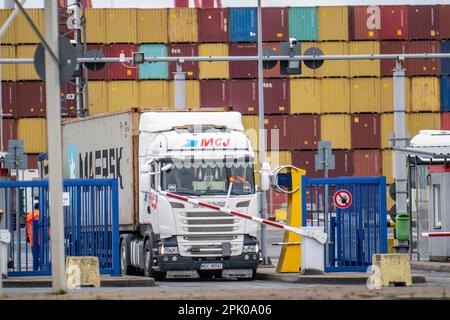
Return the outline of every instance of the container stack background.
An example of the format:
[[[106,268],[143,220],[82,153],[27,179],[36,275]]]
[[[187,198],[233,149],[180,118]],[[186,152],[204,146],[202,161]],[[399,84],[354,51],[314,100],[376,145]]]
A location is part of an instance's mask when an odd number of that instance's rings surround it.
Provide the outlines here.
[[[307,170],[308,176],[319,177],[324,173],[314,171],[314,157],[318,140],[331,140],[336,158],[336,170],[330,171],[330,176],[386,176],[388,184],[392,183],[392,154],[388,135],[393,132],[393,60],[373,61],[326,61],[320,69],[312,70],[302,65],[302,75],[280,76],[279,67],[264,71],[265,123],[269,137],[267,144],[272,165],[291,163]],[[327,55],[341,54],[420,53],[450,52],[450,5],[420,6],[366,6],[263,8],[263,45],[279,53],[279,43],[293,37],[300,41],[302,54],[309,47],[318,47]],[[112,9],[87,8],[86,15],[88,48],[100,50],[107,56],[130,55],[135,51],[142,51],[148,56],[217,56],[257,55],[256,8],[232,8]],[[101,71],[89,73],[89,115],[132,109],[174,109],[174,64],[160,62],[137,66],[119,63],[108,64]],[[187,107],[191,110],[206,108],[227,107],[243,113],[245,127],[256,151],[258,147],[258,109],[257,62],[201,62],[185,63]],[[2,65],[2,90],[3,112],[9,114],[3,121],[3,145],[6,149],[8,139],[16,138],[25,140],[25,152],[29,154],[29,168],[36,167],[36,154],[46,151],[45,88],[31,65]],[[422,129],[450,129],[450,60],[423,59],[405,62],[406,84],[407,131],[412,138]],[[2,40],[1,57],[33,57],[38,40],[20,14]],[[76,117],[75,86],[65,83],[61,89],[63,118]],[[43,9],[27,9],[40,30],[44,29]],[[273,193],[274,210],[286,203],[286,197]],[[11,11],[3,8],[0,12],[0,24],[6,20]],[[70,32],[65,26],[66,16],[61,12],[61,34]],[[279,144],[269,139],[275,132],[279,134]]]

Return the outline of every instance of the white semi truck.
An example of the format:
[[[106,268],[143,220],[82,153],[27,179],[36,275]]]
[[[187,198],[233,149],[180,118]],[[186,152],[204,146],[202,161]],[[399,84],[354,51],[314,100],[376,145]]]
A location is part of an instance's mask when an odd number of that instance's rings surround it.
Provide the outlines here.
[[[255,155],[249,140],[245,135],[240,112],[143,112],[131,111],[106,115],[94,116],[64,123],[62,128],[64,178],[117,178],[119,182],[120,266],[123,274],[134,274],[140,272],[157,279],[165,277],[172,278],[208,276],[223,277],[254,278],[260,258],[259,242],[257,238],[258,226],[255,222],[163,196],[160,191],[166,191],[252,215],[260,214],[254,174]]]

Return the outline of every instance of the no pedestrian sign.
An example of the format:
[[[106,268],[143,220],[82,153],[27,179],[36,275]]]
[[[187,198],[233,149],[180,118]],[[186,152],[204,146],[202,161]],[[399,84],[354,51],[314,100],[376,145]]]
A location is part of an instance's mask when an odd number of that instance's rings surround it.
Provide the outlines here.
[[[341,209],[345,209],[349,207],[351,205],[352,201],[352,196],[350,192],[346,190],[342,189],[337,191],[336,191],[333,197],[334,204],[339,208]]]

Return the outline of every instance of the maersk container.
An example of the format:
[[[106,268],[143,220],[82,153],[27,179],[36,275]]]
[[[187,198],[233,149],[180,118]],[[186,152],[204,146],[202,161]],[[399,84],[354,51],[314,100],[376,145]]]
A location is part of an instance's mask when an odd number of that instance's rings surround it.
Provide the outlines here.
[[[168,62],[148,62],[139,65],[139,79],[168,79]],[[146,44],[139,46],[139,51],[144,53],[145,56],[154,56],[167,57],[168,53],[166,45],[160,44]]]
[[[289,37],[294,38],[300,41],[314,41],[318,40],[318,22],[317,7],[293,7],[289,9]]]
[[[442,77],[440,80],[441,85],[440,90],[440,96],[441,112],[450,112],[450,78],[448,77]]]
[[[229,8],[230,24],[230,42],[256,42],[257,26],[257,12],[256,8]]]

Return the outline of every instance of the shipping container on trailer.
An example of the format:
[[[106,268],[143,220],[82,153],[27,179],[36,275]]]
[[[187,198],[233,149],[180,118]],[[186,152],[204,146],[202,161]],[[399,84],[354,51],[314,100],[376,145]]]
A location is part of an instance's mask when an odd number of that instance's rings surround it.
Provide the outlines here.
[[[440,112],[440,83],[439,78],[435,77],[415,77],[411,79],[411,112]]]
[[[2,81],[16,81],[16,66],[13,64],[3,64],[0,66],[1,70]],[[16,50],[15,46],[11,46],[3,45],[1,47],[1,58],[16,58]]]
[[[200,106],[200,82],[197,80],[189,80],[187,81],[186,82],[186,108],[188,108],[192,110],[199,110]],[[175,104],[174,97],[174,81],[170,81],[169,84],[169,105],[170,109],[174,109]]]
[[[290,148],[292,150],[312,150],[317,149],[318,142],[321,138],[321,121],[319,115],[309,115],[305,114],[303,115],[299,115],[289,116],[288,127],[289,134],[288,137]]]
[[[381,7],[374,5],[369,6],[353,6],[349,7],[349,20],[350,40],[378,40],[380,32],[381,26]]]
[[[321,140],[331,141],[333,149],[351,149],[351,120],[350,115],[346,114],[322,114],[321,117]]]
[[[225,80],[204,80],[200,82],[200,107],[206,108],[223,107],[227,107],[231,106],[230,97],[230,88],[229,81]]]
[[[450,75],[450,59],[439,59],[440,69],[440,74],[443,75]],[[450,53],[450,40],[445,40],[440,42],[440,52],[443,53]]]
[[[16,90],[17,86],[17,83],[11,82],[2,82],[1,88],[2,92],[1,91],[2,103],[2,110],[6,117],[18,117],[19,113],[18,109],[19,105],[17,100],[18,98]]]
[[[448,112],[442,112],[441,115],[441,125],[440,129],[443,130],[450,130],[450,113]]]
[[[199,42],[203,43],[207,43],[214,42],[224,43],[228,42],[229,36],[229,18],[228,9],[224,8],[220,8],[208,9],[202,8],[198,9],[198,13]]]
[[[116,63],[107,63],[105,67],[107,70],[108,80],[139,80],[139,66],[132,63],[118,62]],[[111,44],[106,47],[106,56],[111,57],[118,57],[122,54],[125,54],[126,57],[132,56],[132,54],[138,50],[138,46],[133,44]]]
[[[319,37],[318,26],[318,16],[316,7],[290,7],[289,10],[289,37],[297,39],[299,41],[317,41]]]
[[[352,154],[353,156],[353,176],[381,176],[382,172],[381,167],[382,163],[381,158],[381,150],[353,150]]]
[[[2,40],[2,45],[5,44],[15,44],[16,42],[16,33],[15,28],[11,25],[5,32],[1,40]],[[11,14],[13,10],[11,9],[0,9],[0,25],[2,25],[3,26],[6,21]]]
[[[289,33],[288,12],[288,8],[282,7],[262,7],[262,35],[263,41],[269,42],[282,41],[289,41]]]
[[[405,64],[406,76],[410,77],[415,76],[437,76],[440,74],[439,69],[439,59],[408,59]],[[407,43],[406,49],[406,53],[416,54],[433,53],[440,53],[440,45],[438,41],[412,41]]]
[[[348,8],[347,6],[322,6],[318,8],[319,32],[319,41],[333,41],[337,40],[342,41],[349,41],[349,27],[348,23],[349,19]]]
[[[438,39],[439,35],[439,26],[438,5],[412,5],[408,7],[408,33],[409,39],[418,40]]]
[[[10,28],[15,28],[16,44],[36,44],[40,42],[39,38],[37,36],[23,14],[19,13],[14,20]],[[31,9],[27,8],[26,11],[28,15],[31,19],[33,23],[41,34],[44,34],[44,9]]]
[[[442,77],[440,80],[440,111],[443,112],[450,112],[450,77]]]
[[[380,77],[380,60],[350,60],[349,64],[350,70],[350,77]],[[354,41],[349,43],[349,55],[374,54],[380,54],[380,43],[377,41]]]
[[[41,153],[47,151],[47,133],[46,118],[20,118],[17,123],[18,131],[17,138],[24,141],[24,153]],[[92,135],[91,138],[92,141]]]
[[[449,24],[450,18],[450,5],[439,5],[438,8],[438,22],[439,26],[438,28],[439,34],[439,38],[442,39],[450,39],[450,22]]]
[[[136,17],[137,21],[136,25],[137,29],[137,42],[141,44],[150,43],[168,43],[168,23],[167,21],[168,17],[167,13],[168,9],[137,9]]]
[[[2,151],[8,149],[8,141],[12,139],[15,140],[17,139],[17,121],[18,120],[14,119],[3,118],[2,121],[2,139],[3,139],[1,143]]]
[[[290,110],[291,114],[320,114],[321,110],[321,79],[290,79],[290,87]]]
[[[274,151],[283,150],[291,150],[290,139],[290,133],[289,129],[290,121],[290,117],[283,115],[267,115],[264,117],[264,121],[266,132],[266,146],[267,150],[276,150]]]
[[[128,43],[133,44],[137,43],[137,20],[136,9],[130,8],[125,8],[115,9],[109,8],[105,10],[106,34],[106,43],[110,44],[117,43]]]
[[[169,82],[162,80],[149,80],[145,81],[138,81],[138,104],[139,110],[155,109],[162,110],[169,109]]]
[[[137,107],[139,102],[138,95],[138,81],[128,81],[124,80],[122,81],[110,81],[107,83],[108,97],[108,111],[113,112],[126,111]]]
[[[381,108],[381,112],[384,113],[389,112],[393,112],[394,110],[393,77],[385,77],[380,79],[380,84]],[[410,112],[411,108],[411,96],[410,92],[411,88],[410,82],[411,78],[405,77],[405,104],[406,112]]]
[[[168,53],[169,57],[177,57],[194,56],[198,56],[198,48],[197,44],[170,44],[168,48]],[[186,62],[182,64],[182,70],[185,74],[186,79],[198,79],[199,73],[199,66],[198,62]],[[176,72],[176,63],[172,61],[169,65],[169,78],[173,80],[174,76],[173,73]]]
[[[106,80],[109,78],[108,73],[109,68],[108,67],[106,63],[105,65],[101,70],[95,71],[90,71],[88,68],[88,80]],[[107,54],[107,50],[108,46],[107,45],[95,44],[88,44],[87,47],[88,51],[96,50],[102,52],[104,56],[108,56]]]
[[[350,113],[381,113],[381,101],[380,82],[378,78],[354,78],[350,80]]]
[[[229,61],[211,62],[203,61],[199,63],[199,79],[229,79]],[[205,44],[198,44],[198,50],[199,56],[229,56],[229,51],[228,44],[216,43],[209,43]]]
[[[408,40],[408,6],[404,5],[399,5],[397,6],[381,6],[381,25],[380,40]]]
[[[229,34],[229,38],[230,42],[256,42],[257,26],[257,12],[256,8],[229,8],[230,29]]]
[[[350,113],[351,96],[350,95],[350,83],[349,79],[341,78],[331,78],[327,79],[321,79],[321,88],[320,92],[321,100],[320,113],[324,114],[335,113]]]
[[[230,102],[232,107],[234,111],[240,112],[245,115],[254,115],[258,114],[258,84],[257,80],[252,80],[230,80]]]
[[[18,107],[17,115],[19,118],[26,117],[46,117],[46,107],[45,90],[45,86],[44,82],[40,81],[31,81],[29,82],[18,82],[16,87]]]
[[[88,81],[89,103],[87,107],[88,111],[88,115],[95,115],[109,112],[108,111],[108,106],[109,102],[108,95],[107,81]]]
[[[198,42],[198,29],[197,14],[197,10],[192,8],[170,8],[168,11],[168,37],[169,43],[194,43]]]
[[[381,148],[381,119],[379,114],[352,114],[351,117],[351,141],[352,149],[377,149]]]
[[[407,42],[403,41],[380,41],[380,54],[407,54]],[[380,60],[381,76],[384,77],[393,77],[393,71],[395,68],[395,59],[390,60],[386,59]]]
[[[107,43],[107,37],[106,14],[106,9],[100,8],[86,8],[85,10],[86,32],[86,41],[84,38],[83,41],[92,44],[102,44]],[[82,37],[84,37],[84,33],[82,31]]]
[[[389,149],[387,149],[382,151],[382,175],[386,177],[386,183],[391,185],[394,181],[393,174],[393,162],[392,164],[393,158],[393,151]]]
[[[16,64],[15,67],[16,76],[16,80],[40,80],[38,75],[33,64]],[[18,45],[16,48],[16,58],[34,58],[34,54],[36,50],[37,46],[35,45]]]
[[[167,80],[169,77],[168,62],[147,62],[139,65],[139,80],[152,79],[162,79]],[[144,44],[139,46],[139,51],[144,53],[145,56],[154,56],[167,57],[168,53],[167,50],[167,46],[163,44]]]
[[[246,62],[240,61],[233,61],[229,63],[230,71],[230,78],[236,79],[255,78],[257,77],[258,65],[256,61],[250,61]],[[257,56],[257,48],[256,44],[252,43],[230,43],[229,50],[229,56]]]

